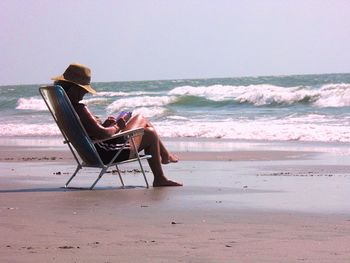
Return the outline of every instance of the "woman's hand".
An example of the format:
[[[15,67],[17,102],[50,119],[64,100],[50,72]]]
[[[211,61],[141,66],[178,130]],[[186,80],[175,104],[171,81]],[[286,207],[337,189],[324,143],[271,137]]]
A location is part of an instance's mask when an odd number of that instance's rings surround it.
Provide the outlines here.
[[[116,117],[110,116],[104,121],[104,124],[103,122],[102,126],[107,127],[113,126],[113,125],[117,124],[117,122],[115,118]]]
[[[124,118],[125,117],[120,117],[122,118],[119,118],[117,122],[116,122],[118,126],[120,129],[124,129],[126,126],[126,122]]]

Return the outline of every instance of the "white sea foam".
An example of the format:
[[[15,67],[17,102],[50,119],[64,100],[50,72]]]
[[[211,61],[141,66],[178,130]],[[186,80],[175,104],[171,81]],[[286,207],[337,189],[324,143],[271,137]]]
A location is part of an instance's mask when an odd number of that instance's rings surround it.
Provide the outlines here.
[[[182,116],[178,116],[174,115],[175,116],[168,116],[167,119],[172,120],[180,120],[181,121],[188,120],[190,119]]]
[[[152,95],[157,94],[159,93],[151,92],[139,91],[135,91],[133,92],[98,92],[93,96],[111,97],[122,97],[137,96]]]
[[[105,103],[107,100],[107,98],[93,97],[91,98],[85,99],[81,101],[83,103],[87,105],[94,105],[105,104]]]
[[[306,124],[296,127],[292,125],[282,125],[251,122],[238,125],[220,125],[220,123],[191,123],[185,129],[182,125],[180,130],[174,130],[172,126],[167,126],[163,124],[159,124],[160,127],[158,129],[163,136],[172,137],[192,137],[215,138],[239,139],[250,140],[274,140],[289,141],[293,140],[304,141],[342,142],[350,142],[350,135],[348,127],[339,127],[335,129],[333,126],[328,126],[306,125]]]
[[[231,100],[240,103],[248,103],[256,106],[273,105],[291,105],[297,103],[308,103],[318,107],[345,107],[350,106],[350,84],[333,84],[325,85],[318,89],[307,87],[282,87],[265,84],[258,85],[240,86],[219,85],[192,87],[194,86],[183,86],[175,88],[168,93],[169,95],[184,96],[193,96],[204,97],[207,99],[215,101]]]
[[[308,122],[301,118],[292,118],[284,120],[279,119],[241,120],[237,120],[228,122],[216,121],[207,122],[199,121],[176,121],[159,122],[155,124],[160,133],[166,137],[187,137],[218,138],[252,140],[264,140],[291,141],[295,140],[300,141],[344,142],[350,142],[350,131],[349,126],[350,120],[348,120],[348,125],[337,125],[328,123],[326,119],[320,117],[318,121],[310,121],[314,117],[310,116]],[[174,125],[182,128],[180,129],[174,129]]]
[[[319,94],[315,91],[307,88],[293,87],[288,88],[264,84],[259,85],[239,86],[230,86],[218,85],[197,87],[187,86],[179,87],[174,89],[169,92],[170,95],[184,95],[204,97],[210,100],[218,101],[231,100],[241,103],[250,103],[257,106],[276,104],[291,104],[309,99],[311,99]]]
[[[319,92],[320,94],[319,99],[314,104],[320,107],[341,107],[350,106],[350,84],[329,84],[331,85],[326,85],[322,86]]]
[[[32,97],[28,98],[20,98],[18,99],[16,109],[24,110],[28,110],[39,111],[47,110],[47,105],[46,107],[45,103],[42,98]]]
[[[159,116],[161,116],[166,112],[166,108],[162,107],[140,107],[133,109],[133,115],[137,114],[141,114],[146,117],[149,118]]]
[[[55,123],[50,123],[52,124],[20,124],[22,125],[16,124],[0,124],[0,136],[46,136],[59,135],[60,133],[59,129]]]
[[[294,87],[287,88],[269,85],[248,86],[246,90],[241,94],[234,99],[236,101],[242,103],[250,103],[256,106],[271,105],[277,104],[289,105],[300,102],[312,102],[317,99],[318,95],[317,91],[304,88]]]
[[[241,86],[231,86],[217,85],[214,85],[210,86],[201,86],[197,87],[189,86],[183,86],[172,89],[168,94],[171,95],[184,96],[182,95],[193,96],[204,97],[211,100],[220,101],[234,98],[241,94],[245,87]]]
[[[119,99],[108,105],[107,110],[110,114],[111,113],[126,109],[133,109],[140,106],[145,107],[158,106],[162,106],[167,105],[176,101],[177,98],[173,96],[172,97],[164,96],[157,96],[153,97],[149,96],[144,96],[142,97],[133,97],[121,99]]]
[[[292,116],[282,119],[266,118],[253,120],[243,119],[220,121],[213,120],[209,121],[198,120],[182,118],[166,118],[166,120],[158,121],[153,122],[160,134],[165,137],[225,138],[228,139],[247,140],[294,141],[292,140],[303,141],[338,142],[350,142],[350,116],[343,118],[338,122],[330,117],[313,114],[306,116]],[[51,136],[60,134],[56,124],[52,123],[48,124],[0,124],[0,136]],[[161,107],[146,107],[144,108],[135,108],[134,114],[141,113],[147,117],[161,116],[165,112],[165,108]]]

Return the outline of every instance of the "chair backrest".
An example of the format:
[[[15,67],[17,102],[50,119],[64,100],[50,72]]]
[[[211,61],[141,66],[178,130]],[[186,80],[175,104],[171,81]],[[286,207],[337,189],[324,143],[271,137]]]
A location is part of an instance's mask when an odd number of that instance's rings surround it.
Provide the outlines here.
[[[84,162],[89,165],[101,165],[101,159],[100,159],[96,149],[87,133],[84,128],[78,116],[64,90],[61,86],[57,85],[53,85],[55,86],[40,87],[39,90],[43,98],[53,117],[64,137],[74,147],[76,151]]]

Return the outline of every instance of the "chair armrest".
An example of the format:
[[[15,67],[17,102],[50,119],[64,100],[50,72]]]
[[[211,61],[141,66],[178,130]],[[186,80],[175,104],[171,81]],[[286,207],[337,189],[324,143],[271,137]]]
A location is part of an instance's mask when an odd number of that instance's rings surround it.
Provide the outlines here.
[[[122,137],[124,137],[126,139],[140,135],[143,135],[144,131],[144,128],[138,128],[130,130],[123,132],[121,132],[116,134],[111,137],[103,139],[98,140],[94,140],[92,141],[94,144],[106,141],[117,138]]]

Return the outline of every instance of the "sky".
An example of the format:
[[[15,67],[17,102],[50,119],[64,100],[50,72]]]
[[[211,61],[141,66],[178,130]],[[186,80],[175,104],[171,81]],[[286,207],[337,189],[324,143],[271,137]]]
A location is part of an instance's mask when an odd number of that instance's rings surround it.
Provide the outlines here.
[[[0,85],[33,84],[42,84],[51,83],[50,77],[62,74],[70,63],[83,63],[92,69],[92,82],[154,80],[279,75],[334,73],[350,73],[350,1],[346,0],[175,0],[58,0],[0,0]]]

